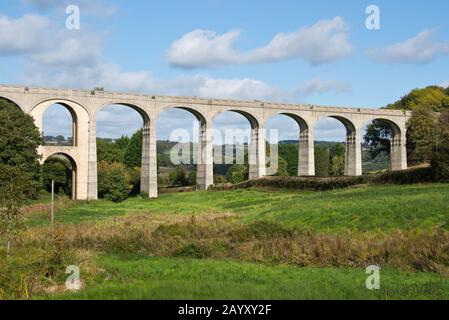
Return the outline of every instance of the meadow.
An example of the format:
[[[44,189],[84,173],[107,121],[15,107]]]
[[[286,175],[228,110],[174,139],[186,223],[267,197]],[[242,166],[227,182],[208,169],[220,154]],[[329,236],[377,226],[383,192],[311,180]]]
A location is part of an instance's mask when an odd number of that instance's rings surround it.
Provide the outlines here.
[[[449,299],[449,184],[422,184],[414,185],[359,186],[336,191],[318,192],[266,189],[248,189],[228,191],[162,194],[159,199],[151,200],[136,197],[119,204],[102,200],[95,202],[74,202],[61,197],[56,202],[56,226],[53,230],[49,225],[48,202],[34,203],[27,208],[26,225],[9,261],[0,261],[0,297],[20,299],[28,298],[35,299]],[[79,293],[69,293],[64,290],[65,268],[69,265],[79,265],[84,288]],[[365,286],[366,276],[365,267],[378,264],[381,268],[381,289],[369,291]]]

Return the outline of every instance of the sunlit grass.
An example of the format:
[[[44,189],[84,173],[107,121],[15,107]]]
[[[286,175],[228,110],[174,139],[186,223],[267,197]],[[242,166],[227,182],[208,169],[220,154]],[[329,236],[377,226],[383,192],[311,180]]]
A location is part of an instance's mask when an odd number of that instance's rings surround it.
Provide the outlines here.
[[[79,293],[55,296],[52,298],[77,299],[263,299],[267,300],[286,299],[449,299],[449,279],[437,275],[421,273],[406,273],[389,269],[381,270],[381,290],[368,290],[365,283],[368,276],[363,269],[311,268],[302,268],[283,266],[270,266],[248,263],[225,261],[199,260],[171,258],[148,258],[136,256],[119,257],[102,255],[98,259],[99,266],[107,270],[96,283]]]
[[[266,220],[275,221],[286,226],[293,226],[327,232],[337,232],[347,229],[361,231],[402,229],[403,230],[439,227],[449,230],[449,184],[433,184],[431,185],[396,186],[365,186],[336,191],[323,192],[248,190],[240,190],[220,192],[201,192],[170,194],[162,194],[159,199],[132,198],[120,204],[116,204],[101,200],[97,202],[84,202],[57,212],[56,221],[63,224],[75,224],[92,221],[100,221],[114,217],[135,214],[143,214],[147,213],[167,215],[197,215],[213,213],[236,213],[245,221]],[[48,224],[48,219],[45,214],[31,216],[28,223],[40,226]]]

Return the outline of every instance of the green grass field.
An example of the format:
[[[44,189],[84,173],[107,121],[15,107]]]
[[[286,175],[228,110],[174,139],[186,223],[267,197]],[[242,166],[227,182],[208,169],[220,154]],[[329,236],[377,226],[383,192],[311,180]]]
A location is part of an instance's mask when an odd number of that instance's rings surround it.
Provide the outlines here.
[[[73,224],[108,219],[113,217],[144,213],[167,215],[200,215],[214,213],[235,213],[245,221],[274,221],[290,227],[297,226],[325,232],[336,232],[348,229],[359,231],[423,229],[437,227],[449,229],[449,184],[435,184],[433,185],[384,186],[367,186],[327,192],[251,190],[240,190],[220,192],[203,192],[168,194],[162,194],[159,199],[151,200],[139,198],[132,198],[120,204],[103,201],[79,204],[56,213],[56,221],[63,224]],[[48,216],[32,216],[29,222],[32,225],[48,225]]]
[[[118,205],[102,200],[95,202],[71,202],[61,199],[57,202],[56,220],[65,245],[60,248],[45,238],[49,231],[48,212],[32,212],[27,217],[27,229],[22,249],[17,251],[17,261],[22,261],[28,246],[34,260],[29,266],[39,277],[31,277],[30,283],[37,287],[31,298],[74,299],[449,299],[449,257],[446,252],[449,226],[449,184],[444,184],[397,186],[364,186],[329,192],[299,192],[280,190],[245,190],[164,194],[154,200],[132,198]],[[56,251],[62,256],[58,265],[54,266],[53,285],[63,285],[65,265],[79,264],[85,287],[81,292],[69,294],[58,290],[51,294],[43,294],[37,283],[48,277],[42,257],[51,262]],[[365,289],[365,267],[376,263],[376,257],[389,263],[381,266],[381,289],[372,291]],[[9,281],[7,289],[0,288],[0,297],[16,286],[21,286],[26,271],[23,267],[16,275],[22,279],[16,283],[0,276],[0,283]],[[304,240],[317,248],[303,253],[295,242]],[[376,248],[371,249],[364,239],[375,239],[380,233],[386,241],[375,242]],[[9,270],[0,261],[0,269]],[[303,230],[292,234],[287,230]],[[438,232],[436,237],[426,236]]]
[[[300,299],[425,299],[430,297],[434,299],[449,299],[449,280],[435,275],[422,273],[406,273],[388,269],[381,272],[381,290],[367,290],[365,284],[367,275],[363,269],[300,268],[285,266],[268,266],[256,264],[226,261],[196,260],[172,258],[148,258],[136,256],[105,256],[99,255],[98,262],[108,273],[101,276],[96,284],[77,294],[51,296],[55,299],[218,299],[255,299],[259,300]]]

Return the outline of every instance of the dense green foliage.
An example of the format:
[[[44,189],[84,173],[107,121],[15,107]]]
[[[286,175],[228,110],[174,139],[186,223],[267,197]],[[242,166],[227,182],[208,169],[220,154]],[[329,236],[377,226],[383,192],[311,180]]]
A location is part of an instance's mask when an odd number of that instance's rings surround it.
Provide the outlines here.
[[[17,105],[0,98],[0,237],[6,236],[7,249],[5,254],[9,255],[11,244],[21,225],[21,221],[22,213],[21,208],[26,201],[37,196],[39,188],[38,180],[40,176],[39,155],[38,157],[37,148],[41,142],[41,137],[32,117],[23,113]]]
[[[141,167],[142,149],[142,141],[143,137],[142,134],[142,130],[139,130],[135,133],[134,133],[130,140],[125,152],[124,161],[125,165],[132,168],[135,167]]]
[[[55,187],[55,193],[59,193],[61,191],[70,196],[72,192],[72,170],[70,162],[62,157],[58,157],[50,157],[42,166],[42,177],[43,187],[47,192],[51,192],[51,187],[52,181],[54,181]]]
[[[23,113],[18,106],[10,102],[0,98],[0,163],[14,167],[19,167],[28,172],[33,173],[33,176],[36,180],[40,174],[39,157],[36,150],[41,143],[41,137],[32,117]]]
[[[329,149],[325,147],[321,146],[316,146],[315,149],[315,172],[316,176],[321,177],[329,176]]]
[[[449,88],[445,89],[437,86],[431,86],[426,88],[413,90],[408,94],[396,102],[387,106],[388,109],[415,111],[415,114],[408,125],[407,139],[408,137],[407,152],[410,164],[414,164],[427,161],[429,160],[429,151],[432,147],[432,132],[434,117],[431,116],[431,112],[440,112],[449,107]],[[378,154],[384,152],[389,152],[390,148],[391,128],[388,124],[382,121],[376,120],[368,127],[368,131],[365,137],[365,141],[369,144],[374,157]]]
[[[249,177],[249,169],[248,165],[240,164],[236,164],[231,167],[228,172],[227,176],[227,180],[231,183],[239,183],[245,181],[247,181]]]
[[[170,181],[172,186],[180,187],[189,186],[191,181],[189,180],[195,180],[195,185],[196,183],[196,176],[190,176],[185,169],[185,168],[181,167],[177,167],[174,171],[170,173]]]
[[[403,110],[409,110],[414,111],[416,107],[422,106],[426,106],[435,112],[439,112],[448,107],[449,107],[449,99],[448,90],[441,87],[435,86],[430,86],[425,88],[412,90],[409,94],[406,95],[396,102],[388,105],[386,108],[388,109]]]
[[[440,115],[437,130],[437,137],[433,152],[432,159],[432,167],[434,168],[436,175],[438,179],[449,180],[449,109],[445,109]]]
[[[114,202],[121,202],[127,199],[129,194],[132,189],[132,185],[129,184],[130,178],[127,171],[126,167],[120,163],[110,163],[106,161],[101,161],[98,165],[98,188],[99,196],[107,199]]]
[[[298,156],[299,152],[298,148],[298,144],[290,144],[280,143],[278,146],[278,151],[279,157],[285,160],[287,168],[286,169],[288,176],[296,176],[298,173]]]
[[[407,134],[409,147],[409,151],[408,158],[410,163],[428,163],[432,157],[433,148],[436,142],[437,118],[433,111],[427,106],[420,105],[415,107],[413,114],[408,123],[408,130]]]

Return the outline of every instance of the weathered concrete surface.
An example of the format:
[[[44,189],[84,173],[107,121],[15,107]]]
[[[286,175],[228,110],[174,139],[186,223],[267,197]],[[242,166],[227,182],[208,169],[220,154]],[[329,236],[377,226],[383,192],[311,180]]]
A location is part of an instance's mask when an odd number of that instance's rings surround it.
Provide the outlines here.
[[[362,174],[361,143],[361,130],[369,122],[378,119],[386,120],[390,125],[393,133],[391,156],[391,170],[402,170],[407,168],[406,149],[406,123],[412,113],[393,110],[343,108],[335,107],[323,107],[312,105],[271,103],[258,101],[246,101],[176,97],[83,90],[39,88],[20,86],[0,85],[0,97],[5,98],[17,104],[24,112],[33,116],[38,127],[42,130],[42,119],[47,108],[54,103],[62,104],[70,111],[74,120],[74,147],[40,147],[39,151],[43,156],[43,161],[52,155],[60,153],[68,156],[75,165],[76,184],[75,197],[81,200],[97,200],[96,114],[104,107],[114,104],[129,106],[140,113],[144,121],[144,128],[142,158],[142,191],[152,198],[157,197],[156,138],[156,121],[160,113],[171,108],[181,108],[194,114],[200,123],[199,149],[201,157],[198,157],[198,182],[204,190],[213,184],[213,151],[210,132],[213,119],[222,112],[229,111],[238,112],[247,118],[251,125],[251,143],[249,149],[250,178],[254,179],[266,175],[264,124],[272,117],[279,114],[287,115],[297,122],[300,129],[299,137],[300,143],[298,176],[311,176],[315,175],[313,129],[318,121],[326,116],[340,120],[347,129],[345,174],[357,176]]]

